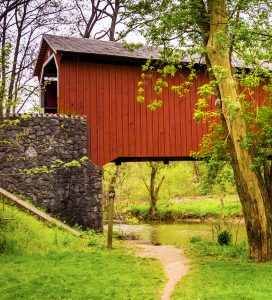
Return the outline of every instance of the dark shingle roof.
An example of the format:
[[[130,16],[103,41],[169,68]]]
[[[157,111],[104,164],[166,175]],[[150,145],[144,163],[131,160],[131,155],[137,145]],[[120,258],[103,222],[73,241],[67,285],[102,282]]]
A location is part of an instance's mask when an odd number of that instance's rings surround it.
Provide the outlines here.
[[[124,44],[115,42],[107,41],[103,41],[94,39],[80,38],[44,34],[43,36],[34,71],[34,75],[38,75],[40,73],[42,66],[47,44],[51,47],[54,52],[61,52],[82,54],[89,55],[103,56],[126,59],[135,60],[144,60],[149,58],[158,59],[159,55],[159,49],[148,47],[143,47],[136,49],[132,51],[127,48]]]
[[[107,57],[110,59],[115,59],[115,61],[121,60],[132,61],[141,60],[145,60],[151,57],[156,60],[159,59],[159,54],[160,48],[144,47],[139,48],[132,51],[127,48],[124,44],[116,42],[96,40],[96,39],[79,38],[63,36],[59,36],[47,34],[44,34],[42,40],[39,52],[34,70],[34,75],[38,76],[42,68],[43,63],[45,55],[47,44],[51,47],[54,52],[61,52],[81,54],[92,56],[96,56]],[[193,55],[192,57],[185,57],[181,60],[185,63],[189,63],[193,59],[196,63],[201,64],[205,64],[201,56],[197,55]],[[244,67],[241,61],[233,59],[233,67]],[[268,64],[269,69],[271,70],[270,64]]]
[[[112,56],[116,56],[129,58],[142,59],[146,59],[151,56],[154,58],[158,58],[159,49],[154,49],[146,47],[142,47],[138,49],[131,51],[126,48],[124,44],[108,41],[103,41],[94,39],[80,38],[62,36],[58,36],[45,34],[43,37],[48,43],[55,52],[59,51],[64,52],[69,52],[87,54],[91,54]]]

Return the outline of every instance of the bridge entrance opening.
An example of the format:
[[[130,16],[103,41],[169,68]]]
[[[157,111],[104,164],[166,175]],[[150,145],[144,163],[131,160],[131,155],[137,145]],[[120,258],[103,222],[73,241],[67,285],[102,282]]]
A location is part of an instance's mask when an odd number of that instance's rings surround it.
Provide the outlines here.
[[[52,57],[44,66],[43,71],[43,75],[41,83],[41,107],[44,108],[44,112],[47,113],[53,113],[53,114],[58,112],[58,85],[57,68],[54,57]]]

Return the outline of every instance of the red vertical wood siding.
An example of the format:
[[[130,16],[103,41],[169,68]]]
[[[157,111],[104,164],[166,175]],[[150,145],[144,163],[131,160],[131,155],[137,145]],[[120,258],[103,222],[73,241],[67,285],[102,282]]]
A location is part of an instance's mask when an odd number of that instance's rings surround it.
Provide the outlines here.
[[[59,67],[59,113],[87,115],[89,130],[89,156],[92,161],[101,166],[119,157],[139,158],[144,157],[168,157],[188,157],[192,151],[197,151],[203,135],[207,132],[207,124],[197,124],[192,117],[195,104],[198,98],[196,88],[208,80],[203,70],[193,84],[188,94],[181,98],[169,88],[165,88],[162,95],[156,95],[154,88],[154,79],[146,83],[145,90],[146,101],[143,105],[136,102],[138,83],[140,79],[141,67],[137,66],[84,62],[68,60],[61,60]],[[163,107],[155,111],[150,111],[146,106],[157,97],[164,100]],[[170,85],[180,83],[186,79],[188,75],[185,70],[181,75],[169,78]]]

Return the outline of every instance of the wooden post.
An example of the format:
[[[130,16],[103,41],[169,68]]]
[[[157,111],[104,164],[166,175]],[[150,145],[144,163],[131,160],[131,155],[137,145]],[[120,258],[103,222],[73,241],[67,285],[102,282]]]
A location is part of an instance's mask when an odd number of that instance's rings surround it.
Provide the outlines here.
[[[108,197],[109,201],[108,212],[108,232],[107,247],[110,251],[112,248],[112,243],[113,225],[113,221],[114,207],[114,203],[115,195],[114,186],[110,186],[109,191]]]

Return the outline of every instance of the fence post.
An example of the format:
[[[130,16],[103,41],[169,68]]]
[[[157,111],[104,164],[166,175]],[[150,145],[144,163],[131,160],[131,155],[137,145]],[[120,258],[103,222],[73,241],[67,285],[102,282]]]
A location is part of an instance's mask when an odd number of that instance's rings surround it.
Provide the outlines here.
[[[114,207],[114,203],[115,195],[114,186],[110,186],[108,196],[109,201],[108,210],[108,232],[107,247],[110,251],[112,248],[112,243],[113,225],[113,221]]]

